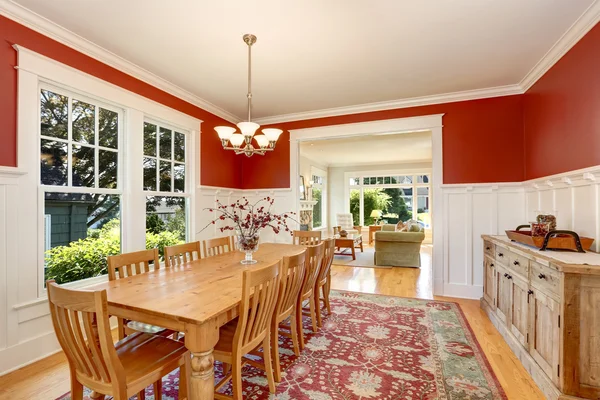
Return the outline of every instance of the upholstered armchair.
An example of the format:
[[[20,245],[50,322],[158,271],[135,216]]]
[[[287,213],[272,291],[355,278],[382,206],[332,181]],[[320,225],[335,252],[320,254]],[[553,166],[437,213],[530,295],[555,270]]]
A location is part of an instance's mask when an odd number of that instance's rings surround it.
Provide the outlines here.
[[[362,226],[353,226],[353,217],[351,213],[340,213],[336,215],[337,225],[341,227],[342,230],[344,230],[350,234],[361,234]]]
[[[396,225],[383,225],[381,231],[375,232],[375,265],[382,266],[420,267],[420,252],[421,244],[425,238],[425,234],[423,230],[415,232],[400,232],[396,231]]]

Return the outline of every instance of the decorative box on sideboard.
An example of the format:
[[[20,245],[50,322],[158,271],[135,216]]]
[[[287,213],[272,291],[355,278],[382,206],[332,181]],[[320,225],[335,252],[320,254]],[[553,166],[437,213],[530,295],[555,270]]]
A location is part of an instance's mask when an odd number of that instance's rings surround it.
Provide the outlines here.
[[[483,235],[484,273],[484,294],[481,300],[481,306],[529,373],[548,399],[600,399],[600,253],[545,252],[510,241],[506,236],[493,236]]]

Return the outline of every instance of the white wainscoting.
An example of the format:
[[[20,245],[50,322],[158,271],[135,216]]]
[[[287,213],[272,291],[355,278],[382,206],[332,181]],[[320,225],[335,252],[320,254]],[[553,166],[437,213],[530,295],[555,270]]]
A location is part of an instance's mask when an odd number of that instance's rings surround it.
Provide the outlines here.
[[[483,292],[483,251],[482,234],[501,234],[507,229],[513,229],[520,224],[525,222],[525,202],[523,189],[520,183],[508,184],[442,185],[442,194],[445,198],[445,206],[442,230],[443,243],[434,245],[443,245],[443,295],[451,297],[480,298]]]

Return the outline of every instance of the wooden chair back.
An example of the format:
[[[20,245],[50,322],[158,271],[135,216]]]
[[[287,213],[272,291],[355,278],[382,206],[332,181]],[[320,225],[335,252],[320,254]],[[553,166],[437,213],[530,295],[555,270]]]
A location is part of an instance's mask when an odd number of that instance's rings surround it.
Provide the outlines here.
[[[248,353],[253,350],[262,342],[269,330],[278,296],[280,283],[281,260],[268,266],[260,269],[245,270],[243,273],[242,292],[242,298],[240,306],[240,313],[238,325],[233,341],[233,352],[243,355]]]
[[[307,246],[305,262],[306,265],[305,270],[305,274],[301,291],[301,296],[304,298],[313,293],[313,290],[318,277],[321,266],[323,260],[325,243],[321,242],[320,244],[312,246]]]
[[[230,243],[230,247],[231,251],[237,251],[238,249],[238,236],[236,235],[231,235],[230,237],[229,235]]]
[[[172,246],[165,246],[164,250],[165,260],[165,266],[168,267],[178,266],[185,263],[201,258],[200,241],[188,243]],[[194,258],[194,253],[197,255]]]
[[[334,226],[333,229],[333,234],[335,235],[339,235],[341,230],[341,226]]]
[[[112,256],[107,256],[108,268],[108,276],[110,281],[132,276],[150,271],[150,263],[153,262],[153,268],[156,269],[160,268],[160,265],[158,249],[154,248],[154,249],[139,251]]]
[[[296,306],[297,300],[299,296],[303,281],[306,268],[306,250],[296,255],[283,258],[282,262],[281,281],[277,305],[275,311],[276,322],[280,322],[285,317],[290,316]]]
[[[203,241],[203,257],[209,257],[227,253],[228,252],[232,251],[230,239],[228,236],[223,237],[208,239]]]
[[[318,245],[321,241],[321,231],[299,231],[295,230],[297,231],[293,231],[293,243],[297,245]]]
[[[47,291],[53,326],[61,347],[73,369],[77,372],[79,380],[85,385],[91,383],[108,387],[114,382],[125,379],[125,373],[114,346],[110,330],[106,290],[98,291],[90,291],[72,290],[59,287],[53,280],[48,280],[47,285]]]
[[[328,276],[330,272],[334,256],[335,250],[335,239],[328,239],[324,240],[324,254],[322,263],[317,280],[320,286],[324,285],[327,280]]]

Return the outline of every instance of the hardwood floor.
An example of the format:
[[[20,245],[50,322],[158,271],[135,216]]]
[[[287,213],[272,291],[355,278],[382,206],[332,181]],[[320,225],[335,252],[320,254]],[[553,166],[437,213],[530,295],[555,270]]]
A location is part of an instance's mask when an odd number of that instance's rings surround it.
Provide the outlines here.
[[[364,268],[337,266],[332,266],[332,288],[335,289],[407,297],[432,298],[431,255],[430,246],[422,246],[422,269],[404,268]],[[434,297],[437,299],[457,302],[461,307],[509,400],[518,399],[536,400],[545,398],[479,306],[479,301],[453,298]],[[5,400],[55,399],[69,390],[69,373],[65,355],[58,353],[0,378],[0,399]]]

